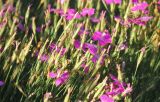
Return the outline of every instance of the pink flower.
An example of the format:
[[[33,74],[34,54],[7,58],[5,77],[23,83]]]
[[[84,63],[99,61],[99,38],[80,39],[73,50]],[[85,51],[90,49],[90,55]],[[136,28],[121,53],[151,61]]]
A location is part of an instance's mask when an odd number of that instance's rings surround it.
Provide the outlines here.
[[[160,0],[156,3],[160,5]]]
[[[56,48],[56,44],[55,43],[51,43],[49,46],[50,51],[52,51]]]
[[[81,44],[79,40],[75,40],[74,42],[74,46],[76,49],[80,48],[80,46]]]
[[[69,77],[69,73],[66,71],[65,71],[62,73],[60,73],[60,69],[59,71],[58,69],[56,73],[52,72],[49,73],[49,77],[52,78],[56,79],[55,80],[55,85],[58,86],[63,84],[67,81]]]
[[[139,0],[132,0],[133,5],[134,4],[138,3]]]
[[[93,44],[87,43],[86,42],[83,46],[83,51],[86,51],[87,48],[92,55],[93,55],[97,53],[97,46]]]
[[[144,2],[136,4],[135,6],[131,8],[131,10],[132,12],[137,11],[143,11],[148,7],[148,3],[144,1]]]
[[[114,102],[114,99],[106,95],[102,95],[100,98],[101,102]]]
[[[137,18],[139,20],[143,22],[146,22],[152,19],[154,17],[150,16],[145,16]]]
[[[80,14],[78,13],[76,13],[75,9],[68,9],[65,15],[66,19],[68,20],[72,20],[74,17],[78,19],[81,18]]]
[[[85,73],[88,73],[89,71],[89,67],[85,65],[87,64],[83,63],[82,63],[81,67],[83,68]]]
[[[132,23],[142,26],[145,26],[148,21],[152,19],[152,17],[150,16],[143,16],[145,17],[141,17],[132,19],[132,18],[128,20],[131,24]]]
[[[50,79],[51,78],[56,78],[57,77],[57,73],[51,72],[49,74]]]
[[[132,86],[129,84],[127,84],[127,88],[123,91],[122,95],[125,96],[127,96],[125,95],[132,92]]]
[[[111,37],[109,33],[103,33],[101,32],[97,31],[93,34],[92,38],[93,40],[98,41],[98,42],[100,46],[105,46],[107,44],[112,42],[112,41]]]
[[[59,52],[62,57],[65,53],[66,53],[67,49],[62,47],[58,47],[55,43],[51,43],[49,46],[49,48],[51,52],[55,50],[58,54]]]
[[[114,3],[115,4],[121,4],[121,0],[105,0],[106,4],[110,5],[110,4]]]
[[[45,54],[41,55],[40,59],[42,62],[46,62],[49,58],[49,56]]]
[[[64,15],[64,13],[63,9],[53,9],[54,13],[58,14],[62,16]]]
[[[93,63],[97,63],[98,59],[99,61],[100,55],[99,54],[95,54],[92,58],[93,59],[91,59]],[[102,65],[104,62],[104,60],[105,56],[103,56],[101,61],[100,62]]]
[[[112,4],[113,2],[113,0],[105,0],[106,4]]]
[[[121,4],[121,0],[114,0],[114,3],[117,4]]]
[[[83,16],[83,17],[89,15],[87,16],[91,16],[94,15],[95,11],[95,9],[93,8],[83,8],[80,14]]]
[[[87,50],[93,55],[97,53],[97,46],[93,44],[88,43],[84,43],[82,47],[82,49],[85,53]],[[74,47],[77,49],[79,49],[81,45],[81,42],[79,40],[75,40],[74,43]]]
[[[99,23],[100,21],[100,19],[92,17],[92,18],[89,19],[94,23]]]

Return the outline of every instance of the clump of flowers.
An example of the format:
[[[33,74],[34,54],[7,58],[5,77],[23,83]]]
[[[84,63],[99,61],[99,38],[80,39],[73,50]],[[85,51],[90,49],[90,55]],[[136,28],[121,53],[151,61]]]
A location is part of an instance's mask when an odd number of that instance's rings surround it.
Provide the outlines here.
[[[55,72],[52,71],[51,73],[50,71],[48,76],[51,78],[55,79],[55,85],[58,86],[63,85],[61,84],[67,83],[65,82],[69,79],[69,75],[68,71],[65,71],[61,72],[63,71],[59,69]]]
[[[114,98],[120,95],[121,97],[125,97],[126,95],[131,93],[132,91],[132,85],[131,87],[130,83],[125,83],[120,81],[114,76],[110,74],[110,78],[114,81],[112,82],[110,82],[107,86],[106,84],[105,90],[106,90],[104,94],[100,96],[100,98],[101,102],[114,102]]]
[[[111,43],[112,41],[110,34],[107,32],[103,32],[98,31],[94,32],[94,33],[92,37],[92,38],[94,41],[98,41],[99,45],[101,46],[105,46],[107,44]]]
[[[145,2],[135,4],[131,9],[132,12],[139,11],[145,11],[148,6],[148,3],[144,1]]]
[[[106,4],[110,5],[111,4],[121,4],[122,1],[120,0],[105,0]]]

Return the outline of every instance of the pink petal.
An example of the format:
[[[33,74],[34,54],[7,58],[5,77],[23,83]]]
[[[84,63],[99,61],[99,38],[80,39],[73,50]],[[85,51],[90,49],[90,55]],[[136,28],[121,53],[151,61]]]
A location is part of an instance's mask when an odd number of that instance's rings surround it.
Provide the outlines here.
[[[132,6],[131,11],[134,11],[132,12],[140,10],[143,11],[148,7],[148,3],[144,1],[144,2],[137,4],[133,7]]]
[[[96,54],[98,49],[97,49],[96,45],[87,43],[84,44],[86,44],[86,48],[88,48],[90,53],[94,55],[95,54]]]
[[[49,56],[45,54],[43,54],[42,56],[41,54],[40,60],[44,62],[48,60],[49,58]]]
[[[102,35],[102,32],[97,31],[95,32],[94,33],[92,37],[93,40],[97,40],[101,39]]]
[[[105,0],[106,4],[109,4],[113,3],[113,0]]]
[[[76,49],[80,48],[80,46],[81,44],[79,40],[75,40],[74,42],[74,46]]]
[[[83,8],[80,14],[83,16],[88,16],[86,15],[91,16],[94,14],[95,10],[94,8]]]
[[[121,0],[114,0],[114,3],[117,4],[121,4]]]
[[[109,97],[106,95],[102,95],[100,98],[101,102],[114,102],[114,99],[110,97]]]
[[[66,70],[61,76],[61,79],[65,80],[64,81],[68,79],[69,78],[69,74]]]
[[[50,72],[49,75],[50,78],[56,78],[57,76],[57,74],[53,72]]]
[[[152,16],[144,16],[137,19],[145,22],[146,22],[153,18]]]
[[[59,78],[55,80],[55,85],[58,86],[62,84],[63,84],[63,80],[60,78]]]

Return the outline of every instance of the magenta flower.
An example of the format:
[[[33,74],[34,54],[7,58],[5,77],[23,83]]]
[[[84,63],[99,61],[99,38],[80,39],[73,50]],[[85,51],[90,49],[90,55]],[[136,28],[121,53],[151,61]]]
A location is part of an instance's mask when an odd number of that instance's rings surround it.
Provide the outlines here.
[[[114,0],[114,3],[117,4],[121,4],[121,0]]]
[[[85,53],[87,50],[93,55],[97,53],[97,46],[93,44],[88,43],[84,43],[82,47],[82,49]],[[79,40],[75,40],[74,43],[74,47],[77,49],[79,49],[81,45],[81,42]]]
[[[103,33],[99,31],[97,31],[93,34],[92,38],[93,40],[98,41],[98,42],[100,46],[105,46],[107,44],[112,42],[112,41],[111,37],[109,33]]]
[[[146,22],[152,19],[154,17],[150,16],[145,16],[137,18],[139,20],[143,22]]]
[[[126,27],[130,27],[131,26],[130,22],[127,21],[129,20],[124,20],[119,16],[115,16],[114,19],[115,21],[120,23],[122,25]]]
[[[59,52],[62,57],[65,53],[66,53],[67,49],[62,47],[56,47],[56,49],[55,49],[58,54]]]
[[[132,12],[137,11],[143,11],[148,7],[148,3],[144,1],[144,2],[136,4],[135,6],[131,8],[131,10]]]
[[[51,78],[56,78],[57,77],[57,73],[51,72],[49,74],[50,79]]]
[[[74,46],[76,49],[80,48],[80,46],[81,44],[79,40],[75,40],[74,42]]]
[[[77,11],[74,9],[68,9],[65,15],[65,16],[67,20],[71,20],[75,17],[77,19],[81,18],[80,14],[75,12]]]
[[[105,0],[106,4],[112,4],[113,2],[113,0]]]
[[[52,72],[49,73],[49,77],[52,78],[56,79],[55,80],[55,85],[58,86],[62,85],[63,84],[67,81],[69,77],[69,73],[66,71],[65,71],[62,73],[61,74],[59,69],[56,73]]]
[[[52,43],[49,45],[49,48],[51,52],[55,50],[58,54],[59,52],[62,57],[65,53],[66,53],[67,49],[62,47],[58,47],[56,44]]]
[[[103,102],[114,102],[114,99],[106,95],[102,95],[101,97],[100,95],[100,101]]]
[[[52,51],[56,48],[56,44],[55,43],[51,43],[49,46],[50,51]]]
[[[80,14],[83,16],[83,17],[89,15],[87,16],[91,16],[94,15],[95,11],[95,9],[93,8],[83,8]]]
[[[42,54],[40,58],[41,61],[44,62],[48,61],[49,57],[48,55],[44,54]]]
[[[134,4],[138,3],[139,0],[132,0],[133,5]]]
[[[2,81],[0,81],[0,86],[3,86],[4,84],[4,82]]]
[[[78,33],[79,37],[80,36],[84,34],[89,34],[89,31],[88,31],[84,29],[82,27]]]
[[[94,55],[97,53],[97,46],[93,44],[87,43],[86,42],[83,46],[83,48],[82,48],[85,53],[86,49],[88,49],[91,54]]]
[[[160,5],[160,0],[156,3]]]
[[[100,19],[93,17],[89,19],[94,23],[99,23],[100,21]]]
[[[141,17],[132,19],[132,18],[128,20],[131,24],[132,23],[142,26],[145,26],[148,21],[152,19],[152,17],[150,16],[143,16],[145,17]]]
[[[112,4],[121,4],[121,0],[105,0],[106,4],[110,5],[110,4],[114,3]]]
[[[87,74],[89,71],[89,67],[85,65],[87,64],[83,63],[82,63],[81,67],[83,68],[85,73]]]
[[[93,59],[91,59],[93,63],[97,63],[98,59],[99,61],[100,55],[99,54],[95,54],[92,58]],[[104,62],[104,60],[105,56],[103,56],[101,61],[100,62],[102,65]]]
[[[132,90],[133,90],[131,85],[129,84],[127,84],[127,88],[123,91],[122,95],[125,96],[127,96],[125,95],[132,92]]]
[[[132,88],[130,84],[127,84],[123,82],[120,82],[116,77],[111,74],[110,73],[110,77],[113,81],[112,83],[111,81],[109,85],[111,86],[106,87],[106,91],[104,95],[107,96],[111,96],[109,97],[113,99],[114,96],[122,95],[123,96],[127,96],[125,95],[132,92]],[[102,99],[103,101],[103,96]]]
[[[53,9],[54,13],[58,14],[59,15],[64,16],[64,12],[63,9]]]

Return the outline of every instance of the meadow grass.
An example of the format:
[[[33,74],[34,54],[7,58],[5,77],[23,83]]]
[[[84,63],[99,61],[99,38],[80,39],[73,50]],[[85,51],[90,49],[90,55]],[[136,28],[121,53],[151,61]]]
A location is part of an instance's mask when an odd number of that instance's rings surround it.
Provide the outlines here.
[[[111,3],[113,4],[108,4],[103,0],[63,0],[50,0],[7,0],[5,1],[1,0],[0,4],[0,80],[5,83],[0,88],[0,102],[79,102],[95,102],[100,101],[100,97],[108,91],[112,87],[113,81],[118,80],[118,82],[131,83],[132,91],[124,95],[124,92],[109,96],[113,98],[115,102],[159,102],[160,100],[160,53],[160,12],[158,0],[139,0],[139,2],[146,1],[148,4],[147,13],[143,13],[139,11],[133,12],[130,9],[135,5],[129,0],[124,0],[119,4]],[[105,35],[105,33],[111,36],[111,42],[109,41],[106,45],[102,46],[106,40],[101,39],[93,40],[93,37],[96,31],[100,31],[95,34],[101,33]],[[150,20],[138,23],[134,21],[129,21],[129,18],[133,19],[144,16],[146,17],[151,16]],[[82,8],[95,8],[93,15],[91,10],[87,13],[82,13]],[[65,14],[69,8],[73,8],[77,12],[70,11],[67,16]],[[111,75],[116,76],[116,79],[110,78]],[[93,18],[96,22],[92,21]],[[63,83],[58,81],[64,81]],[[107,87],[111,87],[108,90]]]

